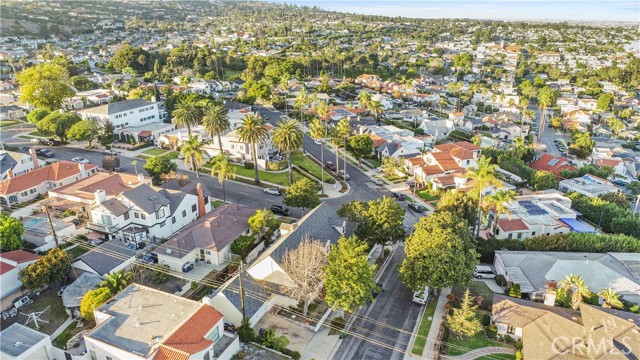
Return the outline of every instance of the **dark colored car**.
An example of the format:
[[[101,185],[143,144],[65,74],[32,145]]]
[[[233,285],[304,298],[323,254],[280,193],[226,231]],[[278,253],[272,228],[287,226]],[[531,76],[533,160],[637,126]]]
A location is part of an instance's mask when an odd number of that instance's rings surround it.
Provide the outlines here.
[[[272,205],[270,208],[271,212],[272,212],[275,214],[283,215],[284,216],[288,216],[290,213],[290,209],[287,208],[287,207],[280,205]]]
[[[402,201],[406,200],[406,196],[403,194],[392,192],[391,195],[394,198],[400,201]]]
[[[47,145],[54,146],[62,145],[61,144],[61,142],[53,138],[49,138],[48,140],[47,138]]]
[[[416,212],[420,213],[424,213],[426,210],[427,209],[423,206],[418,204],[413,203],[410,203],[408,206],[408,208]]]
[[[325,168],[326,168],[332,171],[336,171],[337,169],[336,165],[333,163],[329,161],[325,162]]]
[[[120,166],[116,167],[114,169],[115,172],[124,172],[124,167]]]
[[[54,152],[48,149],[46,149],[42,152],[42,156],[49,158],[51,158],[55,156]]]
[[[147,253],[142,257],[142,261],[149,263],[158,263],[158,259],[157,254],[153,253]]]

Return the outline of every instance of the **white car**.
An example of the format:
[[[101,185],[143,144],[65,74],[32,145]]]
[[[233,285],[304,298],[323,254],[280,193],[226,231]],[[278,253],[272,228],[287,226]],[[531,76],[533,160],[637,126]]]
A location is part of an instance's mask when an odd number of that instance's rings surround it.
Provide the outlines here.
[[[376,172],[381,173],[383,172],[383,168],[382,167],[378,167],[374,170],[376,170]]]
[[[372,181],[375,185],[381,186],[383,185],[383,181],[379,178],[373,178]]]
[[[321,145],[322,143],[319,139],[315,139],[314,142],[316,145]]]
[[[282,193],[282,191],[280,189],[276,188],[266,188],[265,190],[264,188],[264,193],[276,196],[280,196]]]
[[[86,164],[90,163],[88,162],[90,161],[82,157],[76,157],[72,159],[71,160],[78,163]]]

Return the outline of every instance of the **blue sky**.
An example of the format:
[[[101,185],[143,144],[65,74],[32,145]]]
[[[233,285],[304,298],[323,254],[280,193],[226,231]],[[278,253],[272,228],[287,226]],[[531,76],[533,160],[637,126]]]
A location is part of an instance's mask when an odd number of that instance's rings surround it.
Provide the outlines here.
[[[640,24],[640,0],[560,0],[550,1],[514,0],[360,0],[327,1],[318,0],[270,0],[274,2],[313,6],[318,6],[325,9],[355,13],[423,18],[465,18],[511,20],[581,20],[634,21]]]

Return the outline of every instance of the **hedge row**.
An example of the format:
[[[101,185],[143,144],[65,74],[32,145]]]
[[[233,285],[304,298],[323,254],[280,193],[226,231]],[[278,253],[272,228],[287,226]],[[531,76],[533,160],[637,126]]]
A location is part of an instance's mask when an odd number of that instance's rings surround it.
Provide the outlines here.
[[[634,216],[630,210],[620,207],[614,203],[609,202],[602,199],[589,197],[576,193],[567,195],[572,201],[572,207],[584,215],[584,217],[601,227],[602,231],[609,233],[623,234],[640,238],[640,218]]]

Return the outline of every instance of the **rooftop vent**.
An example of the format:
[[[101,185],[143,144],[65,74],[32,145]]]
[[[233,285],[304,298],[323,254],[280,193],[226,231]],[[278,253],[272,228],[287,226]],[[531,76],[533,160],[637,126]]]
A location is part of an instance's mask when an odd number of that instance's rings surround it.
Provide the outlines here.
[[[19,341],[15,343],[14,346],[17,347],[22,346],[23,344],[23,342]]]
[[[172,250],[171,249],[167,249],[165,250],[166,254],[171,254],[172,252]]]

